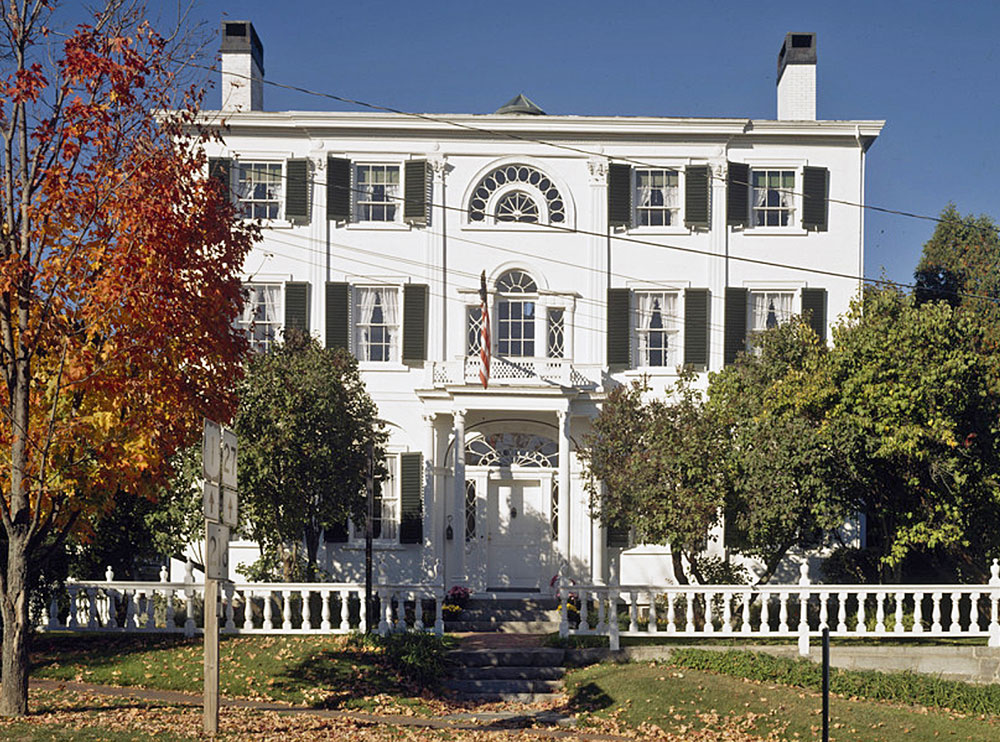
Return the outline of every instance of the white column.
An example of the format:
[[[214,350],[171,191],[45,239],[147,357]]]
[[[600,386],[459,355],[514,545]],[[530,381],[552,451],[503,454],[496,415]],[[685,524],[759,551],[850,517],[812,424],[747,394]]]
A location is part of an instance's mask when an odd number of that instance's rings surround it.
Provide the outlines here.
[[[597,585],[601,585],[605,584],[606,545],[606,536],[604,527],[599,517],[591,517],[592,531],[591,568],[591,575],[593,583]]]
[[[559,433],[558,444],[559,467],[558,472],[559,491],[558,496],[558,517],[559,521],[558,538],[558,549],[559,559],[569,564],[570,560],[570,536],[571,524],[570,501],[570,440],[569,436],[570,422],[570,414],[565,410],[557,411]]]
[[[732,267],[728,258],[729,246],[729,230],[726,213],[727,181],[728,166],[724,147],[720,149],[718,156],[710,161],[711,184],[710,215],[711,229],[709,234],[710,250],[713,255],[705,258],[708,262],[708,286],[710,293],[709,369],[716,370],[723,368],[724,344],[725,288],[729,285],[742,285],[742,283],[733,283],[729,272]]]
[[[438,504],[434,473],[436,462],[435,435],[436,413],[424,414],[426,425],[424,451],[424,509],[423,520],[424,550],[430,561],[426,565],[427,577],[433,581],[440,579],[440,571],[442,563],[442,549],[443,535],[437,527],[436,516],[443,504]]]
[[[465,580],[465,542],[464,538],[465,516],[465,410],[456,410],[453,415],[454,419],[454,504],[452,528],[453,532],[454,561],[452,574],[456,580]]]

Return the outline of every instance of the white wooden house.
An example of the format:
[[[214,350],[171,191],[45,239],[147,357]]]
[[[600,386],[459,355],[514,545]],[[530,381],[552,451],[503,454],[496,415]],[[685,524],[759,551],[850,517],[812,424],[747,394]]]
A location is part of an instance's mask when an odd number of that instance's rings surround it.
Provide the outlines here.
[[[777,119],[548,115],[521,94],[492,114],[270,111],[263,108],[263,47],[249,21],[222,23],[222,111],[204,113],[205,121],[225,120],[224,141],[210,147],[210,172],[224,181],[247,216],[265,219],[264,237],[243,266],[249,301],[243,322],[261,350],[292,325],[357,355],[366,385],[388,427],[391,480],[383,490],[376,553],[377,565],[392,582],[463,584],[481,593],[546,591],[562,562],[577,579],[606,580],[610,559],[628,544],[593,520],[575,451],[609,388],[646,374],[657,391],[671,386],[681,365],[716,371],[742,351],[755,331],[804,311],[822,336],[858,290],[863,261],[865,153],[881,131],[883,121],[816,120],[816,34],[788,33],[778,57]],[[638,545],[623,551],[621,579],[638,582],[670,580],[669,548]],[[328,568],[348,580],[363,574],[363,538],[351,531],[328,535]],[[486,272],[493,361],[487,389],[480,382],[480,275]]]

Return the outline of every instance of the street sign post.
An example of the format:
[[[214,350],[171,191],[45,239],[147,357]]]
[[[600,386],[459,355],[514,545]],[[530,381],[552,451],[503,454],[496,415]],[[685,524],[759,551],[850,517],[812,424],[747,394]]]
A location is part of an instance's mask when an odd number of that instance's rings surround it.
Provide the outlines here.
[[[219,710],[219,619],[218,606],[220,581],[229,580],[229,529],[237,527],[238,509],[237,480],[237,464],[238,442],[234,432],[206,419],[204,427],[203,452],[205,538],[204,643],[204,704],[203,719],[205,732],[212,736],[218,732]]]

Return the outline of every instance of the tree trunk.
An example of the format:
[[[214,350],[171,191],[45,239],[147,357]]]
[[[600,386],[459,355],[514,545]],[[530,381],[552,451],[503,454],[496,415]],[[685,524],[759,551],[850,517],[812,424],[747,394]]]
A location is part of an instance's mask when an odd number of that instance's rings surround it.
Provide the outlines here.
[[[3,621],[2,658],[2,681],[0,685],[0,716],[22,716],[28,713],[28,635],[29,631],[28,614],[28,562],[23,539],[9,538],[8,543],[6,578],[6,593],[0,601],[0,611]]]
[[[683,567],[682,555],[681,550],[671,547],[671,554],[674,576],[680,586],[689,584],[689,581]]]
[[[316,574],[319,539],[319,530],[307,526],[304,531],[304,539],[306,547],[306,582],[316,582]]]

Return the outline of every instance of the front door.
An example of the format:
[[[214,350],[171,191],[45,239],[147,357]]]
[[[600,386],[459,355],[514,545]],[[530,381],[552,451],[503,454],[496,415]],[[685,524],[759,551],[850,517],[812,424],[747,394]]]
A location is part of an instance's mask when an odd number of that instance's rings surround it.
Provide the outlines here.
[[[487,509],[488,534],[487,561],[489,589],[535,590],[548,585],[550,566],[551,539],[547,538],[550,529],[543,482],[537,479],[514,480],[503,479],[489,481]]]

